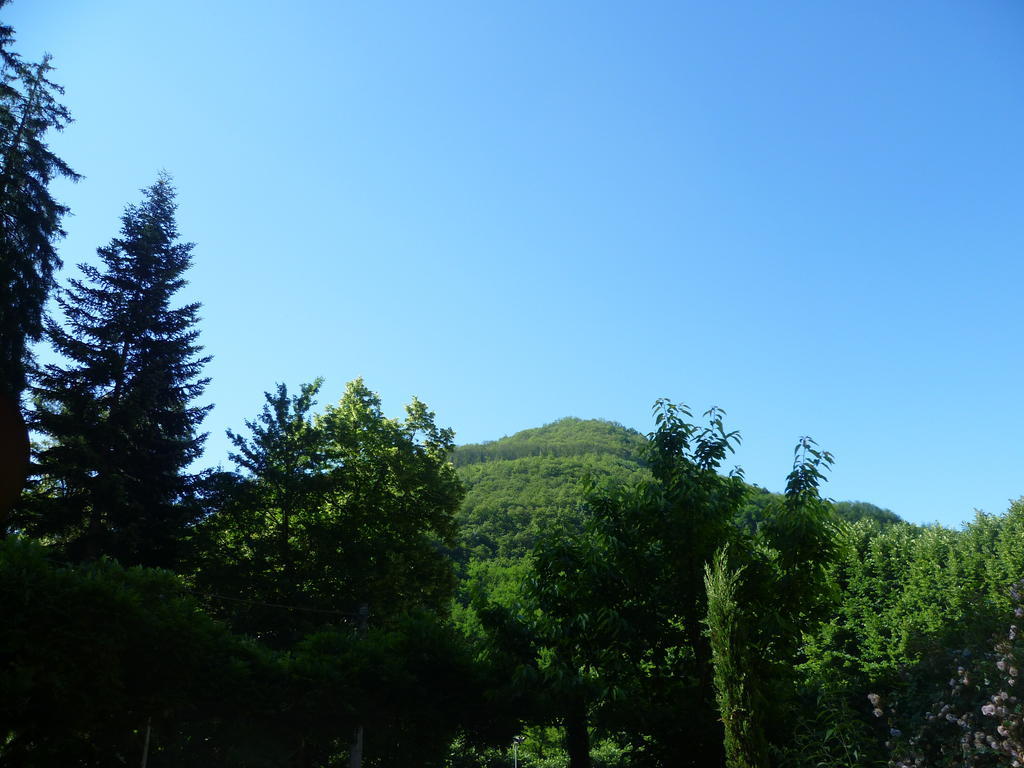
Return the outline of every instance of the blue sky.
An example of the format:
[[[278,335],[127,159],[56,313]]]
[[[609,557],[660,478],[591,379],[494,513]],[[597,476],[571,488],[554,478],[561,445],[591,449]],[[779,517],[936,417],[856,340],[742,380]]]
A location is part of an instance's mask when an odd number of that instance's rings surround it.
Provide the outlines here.
[[[1024,428],[1021,295],[1024,239],[1024,6],[1017,0],[660,2],[220,2],[128,0],[15,1],[2,11],[26,57],[51,52],[76,122],[51,143],[85,179],[57,190],[73,211],[61,249],[69,274],[117,232],[121,210],[165,168],[176,176],[181,234],[197,244],[187,297],[203,301],[202,341],[212,355],[208,462],[225,461],[224,432],[258,413],[264,390],[325,376],[324,401],[339,397],[346,381],[361,375],[394,415],[416,394],[465,442],[492,439],[568,415],[609,418],[648,432],[651,402],[663,395],[701,409],[720,404],[745,440],[736,458],[752,482],[780,490],[798,437],[809,433],[837,457],[828,495],[871,501],[916,522],[961,523],[977,508],[997,514],[1024,491]]]

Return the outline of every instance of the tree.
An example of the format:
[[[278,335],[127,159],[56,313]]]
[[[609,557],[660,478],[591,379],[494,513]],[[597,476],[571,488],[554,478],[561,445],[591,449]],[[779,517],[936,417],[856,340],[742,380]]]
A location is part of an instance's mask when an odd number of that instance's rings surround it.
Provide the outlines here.
[[[714,765],[721,762],[722,740],[716,713],[708,642],[704,630],[705,608],[704,567],[718,549],[738,536],[733,521],[747,491],[739,475],[721,476],[716,471],[739,435],[725,430],[720,410],[708,411],[709,421],[703,429],[687,422],[690,412],[684,407],[660,400],[655,405],[656,431],[648,437],[646,454],[651,475],[614,489],[593,487],[583,493],[582,531],[552,531],[540,540],[522,592],[521,604],[507,611],[479,600],[477,607],[501,647],[521,658],[518,676],[527,687],[544,692],[541,711],[547,708],[566,731],[566,750],[571,768],[590,768],[590,730],[595,726],[608,732],[626,734],[633,747],[632,759],[639,765]]]
[[[48,148],[45,139],[50,129],[61,131],[71,120],[69,113],[57,100],[64,90],[48,78],[52,69],[49,55],[36,64],[25,63],[10,47],[14,40],[12,27],[0,25],[0,395],[17,402],[26,382],[26,370],[30,355],[27,342],[39,340],[42,334],[44,304],[54,284],[54,272],[62,266],[53,244],[64,234],[60,220],[69,210],[50,195],[49,185],[58,176],[77,181],[78,175]],[[0,0],[0,8],[9,1]]]
[[[216,606],[239,630],[286,646],[317,624],[340,619],[355,606],[318,615],[313,625],[305,625],[302,611],[323,609],[311,603],[295,572],[297,562],[304,556],[304,526],[316,517],[324,501],[326,462],[323,433],[314,425],[311,413],[323,379],[301,386],[299,395],[291,396],[284,384],[279,384],[274,394],[265,393],[266,402],[258,419],[245,421],[250,436],[226,432],[237,450],[229,455],[240,471],[218,473],[210,484],[213,513],[197,530],[194,565],[197,583],[204,589],[224,595],[227,599]],[[294,616],[278,606],[294,606],[300,611],[298,628]]]
[[[715,638],[708,636],[709,596],[706,570],[719,552],[728,551],[732,576],[721,575],[712,582],[720,673],[736,661],[722,653],[731,636],[745,643],[738,651],[747,669],[739,706],[753,708],[766,733],[779,734],[780,713],[788,712],[801,631],[819,616],[830,549],[829,509],[816,490],[832,457],[802,438],[784,496],[768,506],[758,531],[747,530],[740,515],[749,491],[738,471],[723,476],[718,470],[739,439],[737,431],[726,431],[720,409],[708,410],[706,426],[692,425],[687,407],[660,400],[655,406],[656,430],[649,438],[648,462],[652,476],[610,491],[600,490],[586,494],[582,530],[556,533],[540,539],[519,607],[509,610],[477,600],[478,611],[501,647],[519,656],[523,681],[543,691],[565,729],[570,767],[589,768],[588,730],[627,734],[634,765],[720,765],[724,762],[723,734],[715,687]],[[754,745],[754,754],[765,755],[764,745]]]
[[[46,439],[35,454],[39,493],[20,518],[25,531],[54,540],[71,559],[91,559],[108,554],[127,564],[169,566],[177,560],[179,544],[196,513],[190,501],[199,479],[185,470],[199,456],[205,436],[196,431],[210,407],[192,405],[209,381],[199,376],[209,357],[199,357],[197,302],[173,308],[173,295],[185,285],[193,244],[180,242],[175,221],[175,193],[168,175],[163,173],[138,205],[128,205],[122,219],[121,236],[97,251],[103,266],[79,265],[86,280],[75,280],[57,301],[66,319],[66,328],[48,321],[47,336],[66,362],[50,364],[38,372],[32,426]]]
[[[247,422],[250,437],[228,433],[239,451],[231,456],[242,472],[225,478],[221,509],[201,527],[197,582],[223,601],[221,608],[236,628],[284,648],[368,603],[374,623],[384,623],[406,611],[419,608],[446,612],[454,587],[452,566],[446,550],[454,543],[454,514],[462,498],[462,487],[449,460],[453,433],[435,426],[434,415],[417,399],[407,406],[404,421],[383,416],[379,397],[358,380],[349,383],[340,402],[317,417],[310,414],[320,381],[302,387],[298,396],[290,396],[283,385],[270,395],[258,420]]]
[[[711,648],[717,704],[724,728],[725,761],[727,768],[759,768],[768,765],[767,747],[755,697],[757,687],[750,670],[750,649],[748,620],[737,602],[736,595],[742,569],[730,572],[725,551],[719,551],[711,564],[705,564],[705,585],[708,607],[707,627]]]

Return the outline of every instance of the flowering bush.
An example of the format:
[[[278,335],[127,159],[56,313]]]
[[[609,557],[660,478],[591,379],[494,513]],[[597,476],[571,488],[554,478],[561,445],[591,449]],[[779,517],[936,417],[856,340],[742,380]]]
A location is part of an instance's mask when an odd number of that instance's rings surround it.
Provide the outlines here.
[[[969,650],[956,651],[956,672],[949,680],[947,693],[926,712],[915,733],[905,739],[897,727],[890,728],[891,767],[896,768],[955,768],[1024,767],[1024,707],[1020,673],[1022,654],[1020,628],[1013,622],[1004,636],[997,640],[992,651],[974,663]],[[877,718],[889,717],[890,725],[897,717],[898,702],[894,702],[886,712],[886,703],[880,695],[872,693],[867,696]],[[1015,619],[1024,619],[1024,580],[1011,587],[1010,593]]]

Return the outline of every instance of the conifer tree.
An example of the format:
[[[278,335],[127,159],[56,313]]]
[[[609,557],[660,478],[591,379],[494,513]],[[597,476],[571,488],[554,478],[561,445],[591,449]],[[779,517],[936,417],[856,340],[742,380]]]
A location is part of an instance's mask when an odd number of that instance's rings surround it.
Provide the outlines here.
[[[14,40],[12,27],[0,24],[0,395],[17,401],[26,384],[26,371],[29,360],[28,342],[42,338],[44,305],[54,282],[54,273],[62,264],[53,244],[64,234],[60,221],[68,210],[51,196],[48,186],[55,177],[77,180],[77,174],[48,148],[45,139],[50,129],[61,130],[70,122],[69,112],[56,100],[64,90],[48,78],[52,68],[49,55],[36,64],[26,63],[10,48]],[[0,0],[1,8],[8,0]]]
[[[757,704],[759,694],[757,677],[752,673],[749,656],[752,649],[748,638],[750,617],[744,613],[737,599],[743,568],[730,570],[725,549],[717,551],[712,563],[706,563],[704,581],[707,597],[707,625],[714,675],[715,696],[724,730],[725,768],[765,768],[768,764],[768,749]]]
[[[47,439],[37,453],[37,472],[46,497],[35,505],[24,529],[57,541],[70,559],[89,559],[108,554],[127,564],[169,566],[175,562],[178,542],[195,516],[188,502],[199,478],[185,471],[200,453],[205,436],[196,431],[210,407],[192,405],[209,381],[199,375],[209,357],[200,357],[196,327],[199,303],[172,308],[173,295],[185,285],[193,244],[179,242],[175,218],[175,193],[169,177],[163,173],[138,205],[128,205],[122,219],[121,236],[97,251],[103,268],[81,264],[85,280],[70,280],[71,287],[56,299],[66,319],[65,328],[49,321],[46,334],[67,363],[48,365],[37,374],[33,427]]]

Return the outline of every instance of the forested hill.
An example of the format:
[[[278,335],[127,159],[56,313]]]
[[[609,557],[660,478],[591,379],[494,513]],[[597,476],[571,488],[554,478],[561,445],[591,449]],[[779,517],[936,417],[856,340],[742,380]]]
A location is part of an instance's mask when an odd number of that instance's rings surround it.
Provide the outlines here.
[[[578,484],[587,475],[600,483],[626,483],[648,475],[640,455],[646,440],[640,433],[610,421],[565,418],[542,427],[526,430],[492,442],[461,446],[455,449],[454,462],[467,489],[467,495],[459,511],[460,559],[489,559],[495,557],[520,557],[531,549],[541,531],[561,523],[572,524],[579,497]]]
[[[459,512],[459,560],[519,557],[529,551],[542,531],[554,525],[575,525],[580,482],[587,475],[600,484],[628,483],[648,476],[642,452],[647,440],[641,433],[612,421],[569,417],[493,441],[456,447],[453,460],[468,492]],[[866,517],[882,524],[901,522],[893,512],[865,502],[837,502],[833,507],[839,516],[852,522]],[[741,523],[754,524],[774,494],[754,487],[741,516]]]
[[[615,422],[597,419],[586,420],[572,417],[567,417],[541,427],[525,430],[498,440],[477,444],[469,444],[457,447],[453,459],[457,467],[483,462],[498,460],[506,460],[537,456],[579,456],[589,454],[607,454],[638,463],[646,440],[640,433]]]

